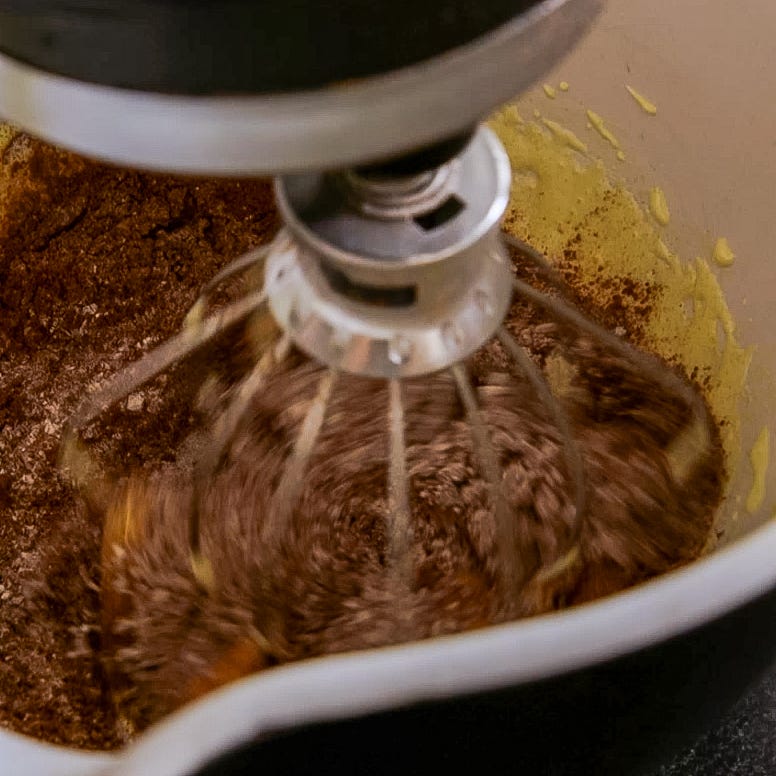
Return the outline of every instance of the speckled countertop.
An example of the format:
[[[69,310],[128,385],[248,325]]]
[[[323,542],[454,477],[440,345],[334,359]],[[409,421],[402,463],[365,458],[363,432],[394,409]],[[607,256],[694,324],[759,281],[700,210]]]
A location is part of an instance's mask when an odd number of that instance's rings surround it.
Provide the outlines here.
[[[672,765],[657,772],[653,776],[776,776],[776,666],[767,678],[742,700],[717,728],[706,735],[691,749],[678,758]]]

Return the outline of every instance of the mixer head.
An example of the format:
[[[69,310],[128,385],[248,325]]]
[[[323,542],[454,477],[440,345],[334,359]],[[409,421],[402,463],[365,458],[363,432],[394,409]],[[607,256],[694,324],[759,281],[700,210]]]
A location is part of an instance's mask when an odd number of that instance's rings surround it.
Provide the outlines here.
[[[152,0],[62,4],[43,0],[5,3],[0,13],[0,113],[34,134],[108,161],[167,171],[216,175],[286,173],[276,181],[277,202],[293,242],[269,257],[267,290],[271,311],[298,347],[326,365],[363,375],[390,378],[427,374],[462,360],[492,336],[509,306],[509,268],[498,238],[498,224],[509,200],[510,172],[507,157],[493,133],[476,128],[481,119],[547,71],[583,33],[601,5],[600,0],[495,0],[473,4],[465,0],[294,2],[275,5],[246,0],[211,3]]]
[[[483,117],[536,79],[573,45],[599,9],[600,0],[527,0],[379,2],[299,0],[276,5],[244,0],[211,3],[152,0],[62,4],[42,1],[4,3],[0,19],[0,114],[42,137],[108,161],[179,172],[217,175],[287,173],[276,182],[277,202],[293,242],[269,257],[266,289],[273,314],[299,348],[332,368],[387,378],[427,374],[462,360],[492,336],[509,306],[509,266],[498,238],[498,224],[509,200],[510,163],[494,135],[476,126]]]
[[[85,154],[123,165],[171,172],[242,176],[343,168],[410,157],[429,166],[454,153],[484,117],[535,82],[577,42],[600,8],[603,0],[370,0],[290,0],[281,4],[251,0],[117,0],[60,2],[56,0],[7,0],[0,5],[0,115],[35,135]]]

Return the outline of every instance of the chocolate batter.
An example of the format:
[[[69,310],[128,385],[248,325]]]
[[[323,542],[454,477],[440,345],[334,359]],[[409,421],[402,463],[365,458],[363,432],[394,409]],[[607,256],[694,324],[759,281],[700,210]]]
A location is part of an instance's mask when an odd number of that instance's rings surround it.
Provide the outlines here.
[[[103,654],[121,709],[133,729],[140,729],[209,689],[241,675],[273,665],[329,653],[373,647],[460,631],[556,610],[620,590],[697,558],[707,540],[721,484],[717,444],[693,451],[680,467],[667,452],[687,430],[691,414],[681,400],[657,389],[625,362],[584,337],[546,321],[529,322],[524,308],[517,304],[508,323],[524,342],[532,341],[538,362],[563,358],[570,377],[559,389],[583,453],[590,494],[576,560],[558,571],[552,568],[566,556],[572,539],[574,508],[561,437],[529,386],[500,368],[505,356],[493,343],[469,365],[477,380],[479,397],[504,474],[503,486],[514,521],[514,552],[528,571],[527,582],[510,590],[500,575],[492,509],[453,380],[443,375],[405,382],[408,470],[411,477],[412,527],[409,576],[396,573],[386,547],[388,423],[385,383],[341,376],[295,512],[267,535],[264,526],[275,508],[273,495],[308,404],[323,371],[299,355],[277,370],[256,398],[251,421],[241,429],[225,467],[208,487],[203,514],[203,550],[214,571],[208,590],[194,577],[187,538],[192,481],[184,466],[118,483],[110,497],[103,546]]]
[[[319,376],[316,368],[297,355],[270,380],[226,465],[207,490],[203,547],[214,571],[214,585],[204,591],[192,575],[185,538],[191,459],[212,409],[248,367],[254,354],[238,331],[236,349],[224,342],[147,388],[90,430],[89,442],[115,479],[98,501],[78,501],[55,469],[60,427],[84,392],[175,331],[201,285],[228,259],[269,238],[278,224],[267,184],[260,182],[186,180],[118,170],[86,161],[18,135],[0,158],[0,667],[0,723],[45,740],[108,749],[178,705],[242,674],[303,657],[449,633],[571,605],[616,591],[695,559],[707,543],[724,469],[715,445],[681,474],[666,451],[686,427],[689,412],[676,398],[662,395],[618,359],[517,303],[509,327],[550,375],[559,363],[577,367],[556,383],[584,452],[591,494],[577,561],[553,577],[542,576],[567,550],[573,512],[560,438],[528,387],[508,376],[504,354],[494,344],[469,364],[500,456],[516,529],[514,549],[532,575],[518,590],[505,590],[494,561],[492,516],[459,403],[449,381],[441,376],[405,385],[413,523],[410,579],[395,576],[385,568],[386,388],[368,381],[342,377],[296,512],[276,536],[259,536],[291,442]],[[594,290],[574,287],[591,312],[610,328],[622,326],[636,343],[655,290],[613,277]],[[562,264],[573,285],[575,257],[573,237]],[[212,373],[218,379],[196,405],[196,388]]]
[[[115,748],[123,739],[95,651],[100,635],[92,628],[97,619],[101,517],[84,510],[58,472],[56,461],[62,426],[86,391],[178,329],[181,319],[201,287],[227,260],[271,237],[278,224],[267,181],[217,181],[145,174],[96,164],[17,134],[0,154],[0,724],[45,740],[85,748]],[[188,395],[162,393],[158,386],[145,405],[160,410],[155,416],[125,409],[112,416],[107,438],[120,434],[130,441],[114,463],[121,468],[164,462],[189,427]]]

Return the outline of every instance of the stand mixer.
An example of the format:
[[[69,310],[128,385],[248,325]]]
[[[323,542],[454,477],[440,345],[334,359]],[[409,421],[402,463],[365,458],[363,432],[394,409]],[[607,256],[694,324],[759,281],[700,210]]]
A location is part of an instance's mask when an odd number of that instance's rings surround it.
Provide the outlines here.
[[[704,409],[689,390],[657,364],[513,276],[498,230],[512,184],[508,160],[493,132],[476,126],[479,119],[532,82],[568,50],[594,17],[600,2],[555,2],[430,5],[425,8],[353,3],[333,8],[316,3],[270,9],[250,1],[219,4],[217,17],[206,3],[115,4],[111,16],[98,13],[88,4],[62,12],[46,6],[7,9],[1,44],[15,59],[2,59],[3,114],[36,135],[111,162],[175,172],[227,175],[276,174],[276,199],[286,228],[270,247],[238,259],[214,279],[190,314],[185,331],[82,403],[65,434],[64,460],[78,479],[77,434],[99,414],[217,334],[268,305],[285,339],[329,368],[303,425],[277,497],[282,515],[291,512],[325,415],[328,398],[339,371],[390,380],[390,542],[398,549],[408,531],[410,490],[406,469],[401,379],[450,369],[468,416],[482,472],[489,484],[503,546],[510,546],[509,513],[501,493],[499,465],[462,362],[497,332],[520,380],[527,376],[564,436],[568,475],[575,494],[575,528],[561,567],[574,555],[585,503],[585,479],[581,459],[561,408],[528,357],[502,324],[514,291],[565,320],[580,323],[689,402],[701,423]],[[241,386],[197,468],[197,482],[209,482],[261,384],[262,360],[257,355],[257,371]],[[209,295],[224,279],[264,262],[264,287],[211,320],[201,319]],[[204,581],[210,576],[199,550],[199,493],[192,502],[190,538],[193,566]],[[508,588],[523,584],[527,573],[507,549],[501,562]],[[547,275],[549,264],[527,245],[515,247]]]
[[[226,266],[192,309],[180,335],[154,351],[83,403],[73,417],[65,444],[65,461],[78,475],[81,430],[112,405],[236,323],[268,308],[281,333],[269,352],[278,361],[292,345],[328,368],[305,417],[277,493],[275,519],[289,518],[340,373],[388,380],[390,436],[388,479],[391,558],[401,572],[412,497],[405,461],[405,417],[402,380],[449,370],[470,425],[475,454],[487,483],[503,554],[499,561],[503,586],[517,588],[534,572],[510,551],[509,521],[496,454],[463,361],[495,336],[511,360],[516,379],[528,381],[562,436],[568,488],[573,492],[574,524],[567,546],[545,574],[560,573],[577,560],[577,538],[585,515],[587,483],[580,452],[560,403],[502,323],[515,293],[616,353],[691,409],[693,427],[707,423],[699,397],[660,363],[597,326],[563,300],[563,287],[546,259],[529,246],[512,240],[512,249],[561,293],[549,295],[514,277],[499,227],[512,181],[508,161],[494,134],[477,124],[488,112],[532,83],[574,44],[599,9],[600,2],[560,2],[411,5],[348,4],[335,10],[313,2],[270,11],[248,2],[218,4],[218,20],[206,3],[117,3],[112,17],[91,7],[48,8],[47,2],[2,9],[0,77],[0,113],[32,133],[97,158],[142,168],[214,175],[276,175],[276,197],[285,227],[273,242]],[[262,352],[254,370],[238,388],[197,465],[197,482],[213,477],[267,373]],[[261,282],[233,305],[207,317],[209,298],[223,280],[258,269]],[[199,542],[199,494],[191,504],[189,535],[193,571],[206,589],[212,576]],[[408,33],[407,19],[418,19],[417,31]]]

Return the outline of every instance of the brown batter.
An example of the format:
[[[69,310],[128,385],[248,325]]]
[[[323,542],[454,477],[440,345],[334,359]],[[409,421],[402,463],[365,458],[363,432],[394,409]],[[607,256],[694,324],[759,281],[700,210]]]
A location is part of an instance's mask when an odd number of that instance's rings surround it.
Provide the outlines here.
[[[72,492],[57,474],[56,459],[62,425],[90,385],[102,380],[175,331],[199,289],[227,260],[268,238],[277,227],[270,186],[262,181],[210,181],[141,174],[92,163],[18,135],[0,156],[0,725],[54,742],[89,748],[112,748],[123,741],[92,645],[98,644],[98,635],[92,629],[99,603],[94,587],[98,579],[101,519],[78,508]],[[143,420],[138,412],[117,412],[110,431],[135,437],[120,466],[165,460],[190,423],[187,403],[157,391],[154,396],[162,415]],[[87,647],[87,657],[76,656]]]
[[[266,238],[276,223],[266,187],[260,183],[185,181],[113,170],[21,140],[13,158],[2,163],[3,218],[0,263],[0,312],[4,317],[0,372],[0,467],[0,529],[3,582],[13,593],[0,607],[0,721],[28,733],[75,745],[112,746],[128,731],[114,716],[113,701],[135,729],[224,681],[278,662],[467,629],[581,602],[626,587],[696,558],[708,537],[723,474],[721,458],[711,451],[678,483],[664,451],[687,424],[688,412],[675,398],[662,395],[617,359],[517,304],[509,326],[540,364],[558,350],[578,367],[565,399],[585,456],[591,496],[581,543],[581,562],[547,580],[540,574],[566,551],[573,511],[557,433],[529,389],[505,374],[503,354],[493,345],[470,365],[500,455],[516,528],[515,549],[534,574],[525,588],[505,592],[493,560],[493,528],[488,499],[471,451],[470,434],[450,382],[440,376],[405,386],[413,514],[413,575],[408,585],[385,572],[386,389],[378,384],[346,377],[339,383],[299,508],[285,530],[267,540],[258,537],[283,460],[318,378],[317,370],[297,357],[258,397],[252,426],[236,440],[231,461],[209,489],[203,546],[215,572],[215,588],[208,594],[193,581],[186,542],[187,469],[171,459],[204,420],[188,413],[194,385],[215,367],[225,387],[244,373],[251,353],[219,347],[142,392],[143,413],[119,409],[91,434],[102,460],[118,474],[149,464],[110,493],[100,581],[102,508],[79,506],[53,472],[57,432],[87,383],[105,377],[139,355],[134,343],[172,334],[203,281],[225,260]],[[622,324],[636,340],[653,290],[615,279],[595,312],[610,328]],[[573,239],[564,262],[573,278]],[[101,673],[107,668],[113,694],[106,694]],[[82,312],[93,303],[104,318]]]
[[[214,570],[214,586],[206,591],[193,575],[187,539],[191,479],[177,468],[150,479],[144,475],[119,485],[111,499],[104,543],[103,614],[106,666],[121,689],[120,705],[133,727],[141,728],[222,681],[272,665],[322,654],[373,647],[460,631],[558,609],[617,591],[696,558],[707,538],[721,485],[716,445],[692,462],[689,473],[675,474],[665,452],[686,427],[691,414],[678,398],[659,391],[627,363],[596,347],[592,341],[547,322],[526,323],[517,305],[510,320],[511,328],[537,343],[535,355],[563,352],[578,370],[563,398],[584,455],[590,495],[577,562],[559,574],[547,573],[569,550],[574,511],[560,436],[527,384],[498,369],[503,357],[494,343],[471,365],[478,378],[478,393],[504,473],[503,485],[516,527],[512,551],[529,570],[529,581],[515,589],[505,588],[499,569],[492,510],[452,379],[442,376],[406,382],[407,458],[412,484],[411,574],[408,580],[390,569],[386,544],[388,421],[385,383],[350,377],[341,377],[295,513],[276,532],[265,535],[264,524],[277,506],[272,498],[302,418],[323,372],[301,356],[275,374],[256,399],[254,416],[235,441],[231,461],[209,487],[204,512],[203,549]]]

